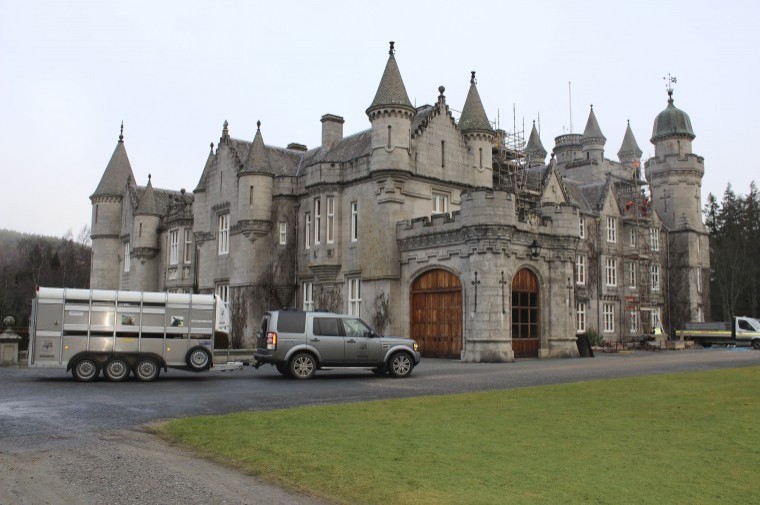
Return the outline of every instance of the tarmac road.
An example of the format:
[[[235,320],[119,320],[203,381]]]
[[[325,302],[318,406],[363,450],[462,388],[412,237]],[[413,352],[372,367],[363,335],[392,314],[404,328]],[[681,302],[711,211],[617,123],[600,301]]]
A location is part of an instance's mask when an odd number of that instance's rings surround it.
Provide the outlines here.
[[[321,371],[310,381],[297,381],[283,377],[271,366],[234,372],[195,373],[171,370],[153,383],[140,383],[132,379],[123,383],[77,383],[61,369],[0,368],[0,505],[15,503],[58,503],[67,504],[117,500],[122,503],[167,503],[183,501],[210,503],[323,503],[311,497],[285,492],[250,477],[208,462],[197,460],[184,450],[164,444],[145,432],[144,425],[164,419],[200,414],[216,414],[249,410],[260,410],[475,391],[518,388],[539,385],[656,374],[760,365],[760,350],[715,348],[699,350],[599,354],[593,359],[548,360],[522,360],[509,364],[473,364],[425,358],[408,379],[379,378],[367,371]]]

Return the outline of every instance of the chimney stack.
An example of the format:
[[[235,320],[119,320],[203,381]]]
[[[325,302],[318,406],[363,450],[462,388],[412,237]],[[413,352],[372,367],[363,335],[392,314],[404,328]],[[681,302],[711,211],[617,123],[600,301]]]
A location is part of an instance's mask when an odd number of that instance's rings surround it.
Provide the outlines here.
[[[343,138],[343,127],[344,119],[339,116],[331,114],[326,114],[321,117],[322,127],[322,148],[328,149],[335,143]]]

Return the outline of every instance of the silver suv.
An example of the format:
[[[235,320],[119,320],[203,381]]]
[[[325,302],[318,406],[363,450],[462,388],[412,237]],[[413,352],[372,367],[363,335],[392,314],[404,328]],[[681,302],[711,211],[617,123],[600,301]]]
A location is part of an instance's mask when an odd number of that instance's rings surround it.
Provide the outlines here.
[[[380,376],[388,372],[392,377],[408,377],[420,360],[417,343],[411,339],[380,336],[358,317],[322,312],[282,311],[270,311],[263,316],[257,338],[257,348],[254,355],[255,369],[265,363],[274,364],[280,373],[299,379],[310,379],[318,369],[349,367],[370,369]]]

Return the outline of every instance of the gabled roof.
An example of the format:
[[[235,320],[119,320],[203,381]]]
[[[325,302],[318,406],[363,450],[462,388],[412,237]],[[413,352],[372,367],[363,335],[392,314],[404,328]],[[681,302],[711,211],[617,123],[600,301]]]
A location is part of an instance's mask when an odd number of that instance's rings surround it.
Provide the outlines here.
[[[121,134],[116,147],[100,181],[95,191],[90,198],[105,196],[123,196],[126,185],[130,182],[134,183],[134,177],[123,141],[123,134]]]
[[[397,64],[395,58],[394,42],[390,42],[390,46],[389,57],[376,94],[372,102],[367,111],[377,107],[392,106],[400,106],[413,108],[407,93]]]
[[[579,206],[580,210],[589,213],[597,214],[603,208],[605,199],[608,193],[609,187],[607,180],[596,182],[589,184],[584,184],[568,179],[564,179],[565,186],[568,194]]]
[[[459,121],[459,129],[464,133],[475,131],[494,132],[486,114],[476,86],[475,73],[473,70],[472,73],[469,90]]]

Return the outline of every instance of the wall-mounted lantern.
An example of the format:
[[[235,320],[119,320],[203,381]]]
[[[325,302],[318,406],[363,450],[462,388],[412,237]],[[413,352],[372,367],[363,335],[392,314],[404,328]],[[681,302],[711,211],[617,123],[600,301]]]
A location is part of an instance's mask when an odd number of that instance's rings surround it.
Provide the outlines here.
[[[541,245],[538,241],[534,239],[532,243],[530,244],[529,249],[531,257],[535,259],[539,257],[541,250],[542,246]]]

